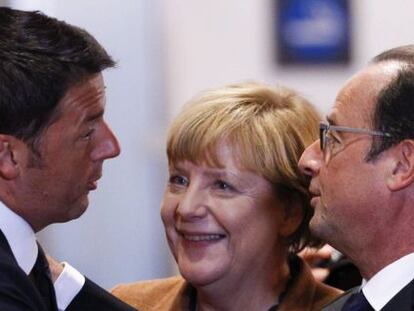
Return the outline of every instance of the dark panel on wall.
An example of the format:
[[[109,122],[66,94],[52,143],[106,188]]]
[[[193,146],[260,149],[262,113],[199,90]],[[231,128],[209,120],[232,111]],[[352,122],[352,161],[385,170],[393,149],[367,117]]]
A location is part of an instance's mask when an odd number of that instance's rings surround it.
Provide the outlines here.
[[[314,63],[346,63],[350,61],[351,55],[351,25],[350,0],[277,0],[276,7],[277,11],[275,24],[277,36],[277,58],[280,64]]]

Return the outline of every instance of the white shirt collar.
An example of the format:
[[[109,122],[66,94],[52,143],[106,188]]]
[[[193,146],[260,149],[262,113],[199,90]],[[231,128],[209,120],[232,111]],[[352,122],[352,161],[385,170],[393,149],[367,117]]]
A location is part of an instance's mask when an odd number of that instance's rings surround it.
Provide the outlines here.
[[[369,280],[362,283],[362,290],[368,301],[375,310],[380,310],[399,292],[409,283],[414,279],[414,252],[401,258],[385,267],[377,273]]]
[[[38,250],[35,233],[29,224],[21,217],[13,212],[0,201],[0,229],[5,236],[11,248],[13,254],[20,268],[27,274],[29,274],[33,267],[37,258]]]

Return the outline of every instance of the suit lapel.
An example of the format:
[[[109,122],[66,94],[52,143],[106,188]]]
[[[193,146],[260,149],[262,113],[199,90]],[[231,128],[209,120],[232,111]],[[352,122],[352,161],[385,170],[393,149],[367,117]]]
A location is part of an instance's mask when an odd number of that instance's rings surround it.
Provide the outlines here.
[[[414,280],[408,284],[387,303],[381,311],[414,311]],[[358,290],[358,286],[346,292],[340,296],[330,304],[326,306],[321,310],[325,311],[336,311],[340,310],[346,301],[350,296]]]
[[[351,289],[344,293],[332,302],[324,307],[322,310],[323,311],[336,311],[341,310],[346,301],[350,298],[351,295],[355,293],[359,290],[359,286],[358,286]]]
[[[1,255],[0,258],[0,262],[8,263],[12,263],[16,265],[18,265],[16,260],[13,254],[10,246],[6,238],[1,230],[0,231],[0,251]]]
[[[26,274],[18,265],[17,261],[13,254],[10,246],[2,231],[0,229],[0,281],[6,282],[10,288],[17,287],[13,293],[15,295],[17,291],[19,293],[26,298],[31,299],[30,304],[39,308],[35,310],[57,310],[56,302],[56,298],[53,296],[54,304],[51,309],[47,309],[43,302],[42,297],[39,291],[34,284]],[[2,269],[8,269],[7,279],[2,280],[2,274],[1,276]],[[13,271],[13,279],[9,274],[11,273],[10,269],[14,270]],[[20,299],[21,297],[16,298]],[[13,284],[9,283],[12,282]]]
[[[383,311],[410,311],[414,310],[414,280],[413,280],[408,284],[399,292],[386,304],[382,310]]]

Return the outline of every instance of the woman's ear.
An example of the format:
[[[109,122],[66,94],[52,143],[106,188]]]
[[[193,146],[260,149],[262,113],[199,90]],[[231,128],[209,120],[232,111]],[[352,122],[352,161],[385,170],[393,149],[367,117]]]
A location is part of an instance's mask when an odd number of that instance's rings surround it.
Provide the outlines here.
[[[397,145],[393,147],[388,154],[389,157],[391,157],[389,162],[391,166],[390,169],[390,173],[387,178],[387,184],[388,188],[392,191],[397,191],[402,189],[410,185],[414,182],[414,140],[404,140]]]
[[[0,134],[0,177],[6,180],[10,180],[17,177],[19,173],[19,167],[18,162],[16,159],[16,153],[19,151],[16,149],[21,148],[22,141],[19,144],[18,139],[11,136],[7,135]]]

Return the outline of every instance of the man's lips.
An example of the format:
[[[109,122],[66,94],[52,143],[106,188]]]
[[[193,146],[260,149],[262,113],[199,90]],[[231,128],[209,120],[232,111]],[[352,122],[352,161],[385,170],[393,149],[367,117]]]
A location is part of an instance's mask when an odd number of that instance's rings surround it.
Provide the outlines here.
[[[320,196],[321,194],[321,193],[318,186],[313,182],[314,183],[311,183],[308,189],[310,194],[312,197],[316,196]]]
[[[317,206],[317,202],[320,200],[320,196],[313,196],[310,201],[311,206],[315,208]]]
[[[315,207],[317,202],[318,201],[319,201],[321,195],[320,191],[316,189],[317,188],[311,186],[309,189],[310,195],[311,197],[310,202],[313,207]]]
[[[98,176],[93,178],[88,182],[87,187],[89,191],[91,191],[97,189],[98,181],[101,177],[101,175]]]
[[[98,184],[97,179],[96,181],[92,181],[88,183],[87,187],[89,191],[96,190],[97,188],[97,182]]]

